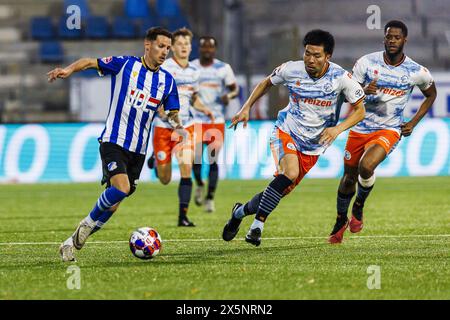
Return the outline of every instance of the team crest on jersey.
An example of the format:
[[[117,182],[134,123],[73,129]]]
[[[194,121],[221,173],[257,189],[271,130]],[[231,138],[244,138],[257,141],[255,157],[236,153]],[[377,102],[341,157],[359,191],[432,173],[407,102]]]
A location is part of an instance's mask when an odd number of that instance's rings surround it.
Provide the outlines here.
[[[331,83],[327,83],[325,84],[323,90],[324,88],[325,93],[331,93],[333,89],[332,86],[332,84]]]
[[[159,151],[157,154],[157,159],[161,161],[165,160],[166,158],[166,152],[162,151]]]
[[[297,87],[300,87],[300,82],[298,79],[295,84]]]
[[[294,144],[290,142],[290,144],[289,142],[286,146],[288,149],[296,151],[295,145]]]
[[[403,83],[407,83],[409,81],[409,77],[406,75],[405,75],[401,77],[401,82]]]
[[[115,162],[111,162],[106,166],[108,167],[108,171],[110,171],[110,172],[115,170],[116,168],[117,170],[117,163]]]
[[[113,59],[113,57],[111,56],[107,57],[105,57],[101,59],[102,62],[106,64],[110,63]]]
[[[358,89],[355,93],[356,98],[359,98],[363,96],[363,94],[364,94],[362,89]]]
[[[347,159],[347,161],[351,159],[351,153],[347,150],[344,151],[344,157],[346,161]]]

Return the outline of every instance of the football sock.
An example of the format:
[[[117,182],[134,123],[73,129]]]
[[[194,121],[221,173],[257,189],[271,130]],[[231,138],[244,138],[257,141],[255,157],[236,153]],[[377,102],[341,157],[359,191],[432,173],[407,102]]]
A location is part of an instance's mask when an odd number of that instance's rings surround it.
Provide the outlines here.
[[[64,241],[63,245],[66,245],[73,246],[73,239],[71,235],[69,238]]]
[[[217,187],[219,174],[219,169],[217,163],[213,163],[211,164],[210,165],[209,171],[209,175],[208,192],[206,198],[211,200],[214,198],[214,194]]]
[[[127,195],[127,194],[119,190],[113,186],[111,186],[102,193],[94,207],[90,213],[84,220],[93,226],[93,222],[97,221],[104,212],[107,211],[116,204],[124,199]]]
[[[202,164],[194,164],[193,167],[193,171],[195,180],[198,186],[203,186],[204,184],[201,177]]]
[[[181,218],[186,217],[192,191],[192,182],[191,178],[181,178],[179,184],[178,190],[179,206],[179,217]]]
[[[338,215],[343,217],[347,217],[348,208],[353,197],[355,193],[356,192],[353,192],[349,194],[345,194],[338,191],[337,198],[337,211]]]
[[[264,222],[261,221],[255,218],[250,228],[250,229],[254,230],[253,229],[259,228],[261,231],[262,233],[264,226]]]
[[[237,209],[235,211],[233,215],[235,218],[240,220],[244,218],[245,216],[255,214],[257,211],[263,192],[256,194],[252,199],[242,206],[241,206]]]
[[[293,183],[289,178],[282,174],[280,174],[274,179],[264,191],[259,204],[256,215],[255,219],[256,219],[262,222],[265,222],[268,216],[276,207],[283,196],[283,192]]]
[[[364,179],[360,176],[358,176],[358,186],[357,195],[354,203],[352,209],[352,214],[359,220],[361,220],[362,216],[362,211],[365,202],[370,193],[373,188],[375,181],[375,175],[372,175],[369,179]]]
[[[102,228],[103,226],[109,219],[112,216],[113,212],[111,211],[104,211],[103,213],[96,222],[96,225],[91,233],[92,234],[96,232]]]

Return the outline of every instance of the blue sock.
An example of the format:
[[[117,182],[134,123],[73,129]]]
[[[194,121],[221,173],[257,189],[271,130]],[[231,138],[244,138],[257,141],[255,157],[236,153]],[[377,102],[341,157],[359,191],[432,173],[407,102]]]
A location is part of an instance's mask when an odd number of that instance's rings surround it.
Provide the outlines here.
[[[96,225],[91,233],[92,234],[96,232],[103,227],[104,224],[109,220],[113,213],[112,211],[104,211],[102,215],[99,218],[96,223]]]
[[[127,195],[127,194],[119,190],[113,186],[111,186],[102,193],[94,207],[90,213],[89,216],[93,221],[97,221],[104,212],[107,211],[116,204],[124,199]]]

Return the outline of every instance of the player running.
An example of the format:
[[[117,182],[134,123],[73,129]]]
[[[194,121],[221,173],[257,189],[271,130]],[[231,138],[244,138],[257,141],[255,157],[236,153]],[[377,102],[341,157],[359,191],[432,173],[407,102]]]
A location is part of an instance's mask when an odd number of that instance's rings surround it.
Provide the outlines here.
[[[275,209],[282,197],[292,191],[317,161],[320,154],[335,140],[338,135],[363,119],[365,110],[363,102],[365,96],[360,85],[353,79],[351,75],[338,65],[329,61],[332,55],[334,47],[334,38],[330,33],[322,30],[312,30],[306,34],[303,43],[305,49],[302,61],[289,61],[276,68],[272,74],[258,84],[239,112],[233,117],[231,126],[235,126],[240,122],[244,122],[244,129],[249,119],[250,110],[254,103],[262,96],[267,93],[272,86],[282,84],[289,89],[289,105],[278,113],[278,118],[271,138],[270,144],[277,168],[274,180],[268,185],[264,191],[256,195],[244,205],[237,203],[233,206],[231,218],[224,227],[222,236],[225,241],[231,241],[236,235],[242,220],[245,216],[257,214],[245,238],[246,241],[256,246],[260,245],[263,228],[269,214]],[[337,125],[340,105],[342,101],[341,94],[353,105],[354,110],[344,121]]]
[[[155,27],[147,31],[144,42],[144,57],[126,56],[105,57],[101,59],[89,58],[82,58],[65,68],[56,68],[48,73],[48,79],[50,83],[59,78],[66,79],[76,72],[91,68],[97,68],[100,75],[111,75],[112,80],[110,105],[105,127],[99,138],[101,156],[103,168],[103,175],[102,184],[106,184],[106,189],[100,196],[89,215],[81,221],[75,231],[60,247],[60,253],[63,261],[75,261],[73,248],[80,250],[90,235],[100,229],[118,208],[120,202],[134,192],[145,160],[148,139],[150,135],[150,126],[158,107],[163,105],[168,118],[181,127],[180,121],[178,117],[179,101],[176,83],[170,73],[160,67],[165,60],[170,50],[172,43],[172,34],[163,28]]]
[[[181,178],[178,186],[179,209],[178,226],[187,227],[192,227],[196,225],[188,219],[187,214],[192,191],[192,182],[191,177],[194,158],[194,119],[193,112],[194,108],[200,111],[214,121],[214,117],[211,111],[202,104],[198,95],[198,89],[199,71],[193,64],[189,62],[189,56],[192,50],[191,45],[193,35],[191,31],[185,28],[181,28],[173,33],[173,57],[164,62],[163,67],[172,74],[177,84],[180,101],[180,119],[184,129],[178,130],[169,122],[166,116],[159,114],[154,123],[153,146],[154,152],[148,163],[149,168],[154,168],[156,162],[156,172],[160,182],[166,185],[171,181],[172,171],[172,153],[176,156],[179,165]]]
[[[200,58],[191,62],[200,70],[199,87],[199,94],[202,101],[214,113],[214,123],[202,112],[195,111],[194,114],[196,129],[196,153],[193,168],[194,175],[197,185],[194,196],[195,203],[199,206],[205,203],[205,211],[210,212],[215,212],[214,196],[218,181],[219,175],[219,170],[217,162],[218,156],[224,141],[225,124],[224,109],[228,104],[230,100],[236,97],[239,93],[239,88],[234,74],[229,64],[223,62],[215,58],[217,43],[216,38],[209,36],[204,36],[199,39],[200,46],[199,47]],[[208,183],[208,192],[204,200],[204,183],[201,176],[202,167],[203,147],[207,146],[209,168]]]
[[[329,238],[329,243],[341,243],[348,225],[352,233],[360,232],[363,227],[363,208],[366,200],[375,183],[375,177],[374,172],[377,167],[394,149],[402,136],[408,137],[412,132],[414,128],[427,112],[436,98],[436,89],[433,79],[428,70],[405,55],[403,49],[406,42],[408,30],[405,24],[394,20],[387,23],[384,28],[384,42],[385,50],[365,55],[357,61],[353,69],[353,77],[364,87],[364,91],[367,96],[365,102],[367,110],[364,120],[352,129],[349,133],[344,156],[344,174],[339,184],[337,199],[337,219]],[[409,122],[404,122],[403,111],[411,95],[414,86],[418,86],[425,98],[418,111]],[[350,202],[355,193],[355,186],[358,182],[358,190],[352,209],[352,219],[348,222],[347,213]]]

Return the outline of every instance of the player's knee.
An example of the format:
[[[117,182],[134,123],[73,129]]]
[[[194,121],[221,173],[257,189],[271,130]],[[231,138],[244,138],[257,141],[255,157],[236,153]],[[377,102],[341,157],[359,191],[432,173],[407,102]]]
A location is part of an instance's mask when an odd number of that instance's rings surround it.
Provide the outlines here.
[[[289,169],[285,170],[283,174],[291,180],[294,181],[298,178],[299,174],[299,169],[295,167],[291,167],[293,168],[287,168]]]
[[[167,176],[158,176],[159,179],[162,184],[165,185],[169,184],[171,180],[171,178]]]
[[[359,175],[365,179],[366,179],[372,176],[374,172],[375,167],[374,164],[369,161],[362,161],[359,165]]]
[[[357,176],[352,175],[348,174],[344,174],[343,180],[343,184],[345,188],[349,188],[354,186],[356,184],[357,180]]]
[[[131,190],[131,188],[129,184],[128,184],[122,183],[124,184],[121,184],[115,187],[119,190],[127,195],[129,195]]]

